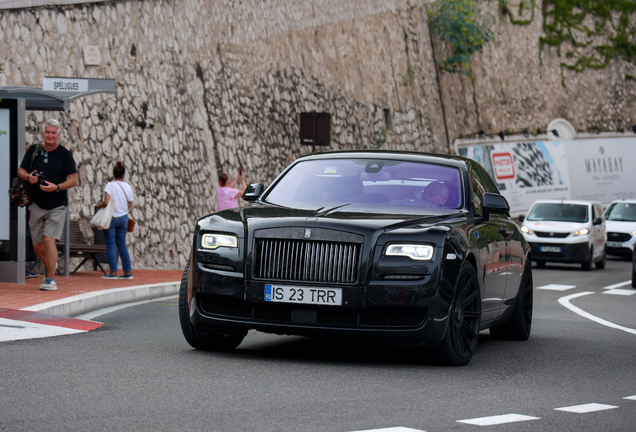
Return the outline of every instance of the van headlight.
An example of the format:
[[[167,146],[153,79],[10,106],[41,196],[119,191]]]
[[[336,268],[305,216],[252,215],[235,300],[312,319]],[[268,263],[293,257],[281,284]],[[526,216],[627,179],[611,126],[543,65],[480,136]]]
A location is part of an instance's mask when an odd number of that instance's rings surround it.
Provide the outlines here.
[[[525,225],[520,228],[520,229],[523,233],[528,234],[532,234],[531,230],[526,226]]]
[[[575,237],[580,235],[582,236],[587,235],[589,234],[589,230],[588,228],[584,228],[582,229],[577,231],[573,233],[574,238]]]
[[[434,250],[433,246],[427,245],[401,244],[399,245],[389,245],[386,251],[385,255],[390,256],[405,256],[410,258],[414,260],[431,260],[433,256],[433,252]]]
[[[219,247],[227,247],[234,248],[238,247],[238,239],[236,236],[224,234],[203,234],[201,242],[201,247],[207,249],[215,249]]]

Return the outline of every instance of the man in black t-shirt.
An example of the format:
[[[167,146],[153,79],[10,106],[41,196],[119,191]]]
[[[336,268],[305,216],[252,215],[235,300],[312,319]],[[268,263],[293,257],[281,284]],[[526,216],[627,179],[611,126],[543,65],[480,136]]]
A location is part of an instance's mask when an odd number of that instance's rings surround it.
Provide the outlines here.
[[[26,153],[18,170],[18,175],[21,179],[30,183],[32,202],[29,206],[30,217],[29,225],[32,236],[34,249],[36,254],[46,266],[46,272],[41,290],[57,290],[57,285],[53,278],[56,269],[57,259],[57,250],[55,242],[60,239],[64,225],[68,200],[67,190],[78,185],[78,177],[76,165],[71,152],[59,144],[60,126],[58,120],[50,119],[44,123],[43,136],[44,140],[43,144],[32,145]],[[33,160],[33,155],[35,151],[39,152]],[[31,172],[27,171],[32,163]]]

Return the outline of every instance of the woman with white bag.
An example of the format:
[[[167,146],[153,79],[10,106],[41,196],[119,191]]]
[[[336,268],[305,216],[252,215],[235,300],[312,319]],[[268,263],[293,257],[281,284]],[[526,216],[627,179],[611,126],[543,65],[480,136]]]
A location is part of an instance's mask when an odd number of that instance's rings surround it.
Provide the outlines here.
[[[126,243],[126,236],[128,229],[128,212],[133,206],[133,191],[129,184],[123,181],[125,174],[125,168],[122,162],[118,161],[113,170],[114,181],[108,183],[104,189],[105,195],[104,200],[99,206],[99,208],[107,207],[111,198],[115,203],[113,213],[109,228],[104,230],[104,234],[110,271],[108,275],[101,276],[105,279],[133,279],[131,263]],[[123,275],[118,277],[117,272],[117,257],[115,248],[117,248],[122,261]]]

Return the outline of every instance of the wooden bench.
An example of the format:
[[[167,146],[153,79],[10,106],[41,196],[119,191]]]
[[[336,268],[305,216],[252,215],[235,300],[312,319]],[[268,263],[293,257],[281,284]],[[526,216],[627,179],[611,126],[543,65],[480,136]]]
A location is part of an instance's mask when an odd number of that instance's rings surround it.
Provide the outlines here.
[[[71,220],[69,223],[70,228],[69,231],[70,236],[69,241],[69,254],[70,258],[84,258],[72,273],[75,273],[86,261],[91,260],[93,261],[93,270],[97,270],[98,266],[105,275],[107,273],[101,264],[96,254],[106,253],[106,245],[97,245],[87,243],[78,221]],[[63,233],[60,241],[55,242],[57,249],[63,255],[65,251],[65,245],[64,241],[65,237],[65,233]]]

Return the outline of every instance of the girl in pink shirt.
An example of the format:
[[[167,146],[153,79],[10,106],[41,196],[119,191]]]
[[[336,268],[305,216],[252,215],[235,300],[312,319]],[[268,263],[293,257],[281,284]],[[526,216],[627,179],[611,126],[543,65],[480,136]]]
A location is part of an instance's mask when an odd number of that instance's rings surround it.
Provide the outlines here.
[[[219,177],[219,182],[220,186],[218,187],[216,192],[217,206],[217,211],[238,207],[238,198],[241,197],[246,188],[245,173],[241,169],[236,179],[230,181],[229,177],[223,172]],[[238,189],[234,188],[239,181],[239,179],[242,185],[242,189]]]

